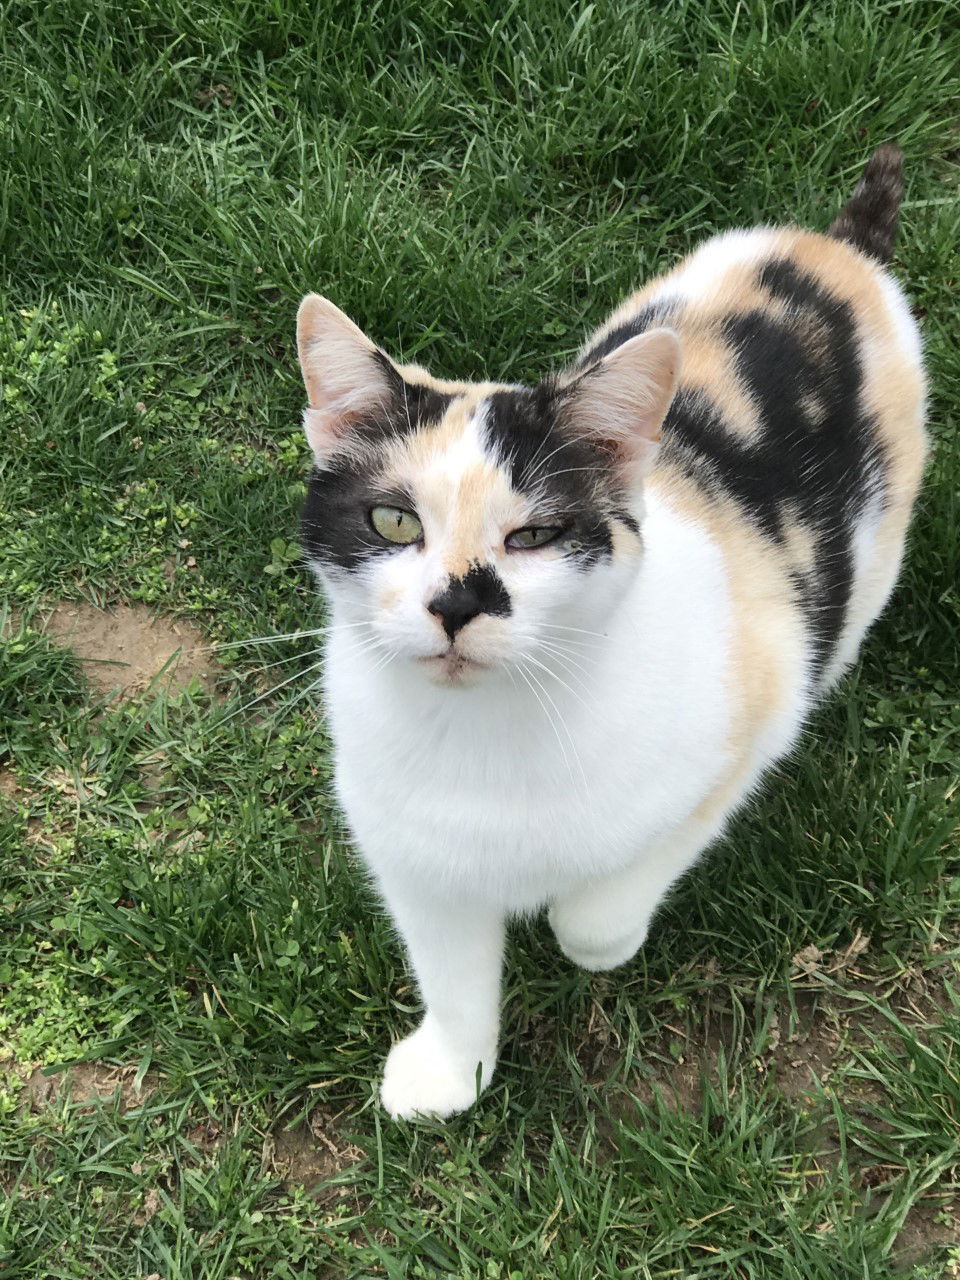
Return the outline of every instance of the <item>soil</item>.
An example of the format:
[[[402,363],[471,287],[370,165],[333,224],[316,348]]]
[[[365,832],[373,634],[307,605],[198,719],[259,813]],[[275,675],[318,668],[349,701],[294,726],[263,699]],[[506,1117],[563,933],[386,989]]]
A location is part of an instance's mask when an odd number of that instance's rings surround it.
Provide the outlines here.
[[[39,1066],[26,1077],[19,1107],[26,1112],[39,1112],[65,1094],[69,1094],[73,1103],[81,1105],[90,1104],[98,1100],[109,1101],[116,1097],[120,1111],[124,1112],[142,1104],[157,1087],[157,1078],[149,1074],[141,1081],[139,1089],[133,1087],[138,1063],[119,1065],[106,1063],[93,1062],[76,1064],[48,1077]],[[17,1069],[13,1064],[0,1063],[0,1074]]]
[[[22,793],[21,789],[13,773],[0,767],[0,795],[4,795],[13,800],[19,799]]]
[[[770,1019],[766,1044],[754,1063],[787,1102],[814,1110],[821,1104],[820,1087],[830,1089],[838,1067],[848,1060],[850,1048],[866,1048],[872,1040],[890,1037],[891,1025],[881,1012],[858,1002],[814,992],[817,971],[850,973],[850,995],[859,990],[882,993],[850,964],[866,948],[860,935],[844,953],[826,956],[807,951],[794,958],[797,975],[793,1017],[784,1005]],[[704,1084],[721,1091],[725,1083],[720,1061],[735,1062],[738,1042],[744,1043],[727,1010],[715,1010],[708,996],[694,1026],[667,1026],[654,1043],[648,1045],[622,1096],[607,1097],[613,1115],[630,1123],[633,1117],[632,1096],[649,1106],[658,1101],[671,1110],[697,1114],[702,1106]],[[960,1201],[948,1178],[908,1211],[891,1254],[892,1274],[909,1273],[915,1266],[938,1257],[945,1246],[960,1247]],[[905,1026],[921,1032],[947,1000],[943,979],[947,970],[919,971],[899,993],[882,995]],[[611,1051],[603,1026],[592,1026],[578,1055],[593,1086],[603,1089],[620,1054]],[[885,1100],[881,1083],[855,1077],[843,1080],[844,1101],[855,1107],[866,1124],[880,1133],[886,1126],[872,1111]],[[827,1115],[808,1137],[809,1154],[827,1165],[840,1156],[840,1145]],[[853,1171],[860,1185],[883,1197],[883,1185],[899,1176],[899,1165],[867,1164]],[[960,1258],[952,1255],[943,1279],[960,1280]],[[615,1150],[617,1133],[603,1124],[599,1131]]]
[[[57,604],[49,613],[38,615],[38,621],[48,636],[72,650],[81,662],[87,681],[101,694],[129,698],[147,689],[155,679],[158,685],[172,692],[182,691],[196,678],[204,688],[213,688],[217,670],[208,644],[200,631],[188,622],[157,617],[144,605],[121,605],[106,611],[83,601]]]
[[[893,1263],[897,1270],[909,1273],[911,1269],[928,1260],[942,1246],[957,1246],[960,1242],[960,1206],[938,1209],[931,1204],[921,1203],[916,1205],[909,1211],[899,1232],[893,1254]],[[944,1280],[960,1277],[960,1259],[947,1267],[944,1273]]]
[[[345,1194],[348,1189],[324,1186],[338,1173],[361,1159],[362,1152],[344,1140],[336,1129],[335,1119],[321,1107],[315,1107],[307,1119],[291,1127],[279,1124],[267,1139],[264,1151],[264,1164],[279,1176],[286,1187],[299,1186],[328,1195]]]

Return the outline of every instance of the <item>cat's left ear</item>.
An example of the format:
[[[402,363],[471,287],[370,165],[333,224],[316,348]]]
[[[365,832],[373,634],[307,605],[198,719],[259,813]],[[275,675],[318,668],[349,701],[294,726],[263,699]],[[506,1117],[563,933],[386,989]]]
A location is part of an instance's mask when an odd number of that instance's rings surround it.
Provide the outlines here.
[[[304,416],[305,433],[319,465],[348,445],[351,427],[366,414],[392,401],[395,390],[394,370],[388,359],[353,322],[329,300],[317,294],[308,294],[301,303],[297,315],[297,337],[299,360],[309,404]]]
[[[660,438],[661,425],[675,394],[681,362],[680,340],[674,330],[658,328],[629,339],[577,379],[569,388],[564,413],[565,423],[578,434],[592,440],[604,448],[632,481],[638,480],[651,466]]]

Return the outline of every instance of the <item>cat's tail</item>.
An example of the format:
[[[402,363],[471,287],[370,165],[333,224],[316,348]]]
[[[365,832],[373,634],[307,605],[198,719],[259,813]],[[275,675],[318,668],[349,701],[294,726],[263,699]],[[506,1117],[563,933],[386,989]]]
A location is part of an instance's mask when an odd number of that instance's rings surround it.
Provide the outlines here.
[[[890,262],[896,241],[899,210],[904,191],[903,174],[903,153],[896,144],[889,142],[879,147],[872,155],[850,199],[828,230],[829,235],[852,244],[861,251],[883,263]]]

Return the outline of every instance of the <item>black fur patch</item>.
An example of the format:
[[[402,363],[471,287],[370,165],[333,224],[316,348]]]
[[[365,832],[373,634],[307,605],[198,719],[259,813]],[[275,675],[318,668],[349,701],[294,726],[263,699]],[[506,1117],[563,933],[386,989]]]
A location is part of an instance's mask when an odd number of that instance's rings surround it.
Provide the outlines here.
[[[386,493],[376,482],[376,448],[384,440],[439,423],[454,396],[405,380],[387,358],[377,351],[376,355],[392,389],[386,403],[350,427],[357,447],[350,455],[332,459],[328,466],[311,472],[301,522],[301,537],[308,556],[331,568],[351,571],[373,555],[394,553],[398,548],[380,540],[369,524],[369,510],[376,505],[411,506],[408,495]]]
[[[586,370],[617,349],[627,341],[651,329],[670,325],[671,319],[675,313],[677,304],[668,299],[661,299],[642,308],[622,324],[607,334],[585,352],[578,357],[574,367],[576,371]]]
[[[756,438],[747,441],[729,431],[717,409],[704,394],[680,389],[663,427],[663,461],[676,465],[709,492],[733,498],[765,536],[783,542],[788,520],[797,519],[813,538],[816,559],[811,572],[797,576],[797,586],[813,638],[818,666],[822,667],[833,653],[845,616],[853,578],[852,533],[857,516],[880,486],[880,459],[874,425],[860,403],[862,376],[857,352],[855,322],[851,309],[787,260],[773,260],[759,268],[758,283],[772,298],[789,308],[785,317],[761,308],[724,318],[719,334],[729,346],[737,374],[758,409],[760,429]]]
[[[509,616],[512,612],[510,597],[501,579],[494,568],[489,565],[474,565],[460,581],[465,589],[472,592],[476,597],[481,611],[496,616]]]
[[[615,518],[621,522],[634,536],[640,537],[640,525],[634,516],[627,511],[619,510],[614,513]]]
[[[475,617],[482,614],[504,617],[511,615],[512,607],[509,595],[501,579],[492,566],[479,564],[471,567],[463,578],[451,578],[442,592],[438,593],[427,608],[441,619],[448,638],[453,639],[458,630]]]
[[[434,425],[440,421],[454,397],[450,394],[441,392],[425,384],[406,381],[386,355],[378,350],[374,356],[385,375],[392,392],[386,409],[377,411],[370,419],[369,430],[374,435],[389,433],[394,435],[409,433],[419,428]]]
[[[494,392],[486,401],[485,432],[488,441],[507,469],[516,492],[537,493],[543,498],[545,524],[552,517],[562,518],[570,529],[563,541],[574,545],[570,552],[585,567],[612,554],[612,536],[609,521],[624,495],[616,491],[610,461],[597,447],[574,437],[560,425],[565,390],[550,380],[533,387]]]

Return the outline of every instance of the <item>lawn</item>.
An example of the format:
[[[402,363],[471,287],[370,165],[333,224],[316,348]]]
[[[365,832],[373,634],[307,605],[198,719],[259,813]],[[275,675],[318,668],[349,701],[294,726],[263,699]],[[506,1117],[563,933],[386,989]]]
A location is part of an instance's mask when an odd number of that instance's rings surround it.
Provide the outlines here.
[[[377,1276],[495,1280],[698,1277],[738,1280],[939,1280],[960,1275],[960,704],[960,445],[957,441],[960,19],[952,2],[683,0],[667,5],[488,0],[352,3],[214,0],[34,1],[0,7],[0,1120],[0,1277],[4,1280],[282,1280]],[[410,1028],[418,1006],[397,942],[359,875],[329,795],[328,745],[314,692],[318,638],[264,639],[322,626],[323,609],[298,558],[297,519],[306,469],[292,334],[296,302],[307,288],[327,293],[388,349],[448,376],[537,377],[564,359],[623,294],[716,229],[779,219],[826,226],[876,143],[895,135],[907,154],[908,188],[896,265],[924,322],[935,444],[902,584],[857,667],[815,719],[803,745],[662,911],[641,958],[621,972],[591,978],[562,961],[542,920],[515,928],[508,961],[502,1065],[480,1105],[447,1125],[393,1125],[377,1107],[377,1079],[388,1040]],[[156,668],[179,645],[189,652],[173,678]]]

